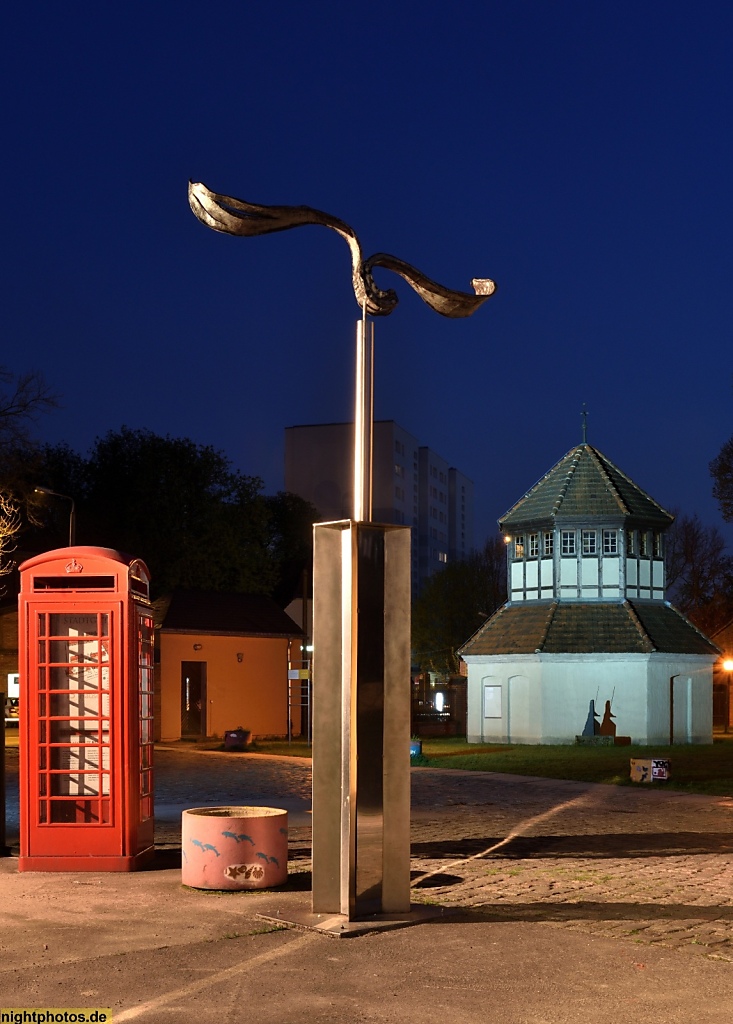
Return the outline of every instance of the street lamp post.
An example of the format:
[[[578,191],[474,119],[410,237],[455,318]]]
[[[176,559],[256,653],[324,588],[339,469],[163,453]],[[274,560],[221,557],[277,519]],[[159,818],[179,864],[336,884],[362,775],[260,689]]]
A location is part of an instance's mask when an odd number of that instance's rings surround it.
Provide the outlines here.
[[[74,499],[69,496],[58,493],[48,488],[38,486],[34,489],[36,493],[44,494],[49,496],[53,496],[70,501],[69,532],[69,547],[74,546],[76,533],[76,525],[75,504]]]
[[[724,731],[728,734],[730,725],[731,686],[733,682],[733,659],[727,657],[723,662],[723,670],[727,673],[726,688],[726,700],[725,704],[726,714],[725,727]]]
[[[217,231],[246,238],[305,225],[320,225],[336,231],[349,245],[352,264],[352,285],[362,318],[357,324],[355,406],[353,520],[314,524],[313,631],[314,730],[313,735],[312,902],[313,924],[323,926],[324,917],[336,929],[348,928],[350,923],[392,914],[410,915],[410,827],[409,743],[410,731],[410,527],[372,523],[373,325],[369,317],[390,315],[398,301],[395,291],[378,289],[371,272],[376,265],[401,275],[432,309],[450,318],[470,316],[496,289],[489,279],[473,279],[473,294],[446,289],[398,258],[380,252],[364,260],[355,231],[340,219],[306,206],[262,206],[213,192],[201,183],[190,183],[188,193],[191,210],[202,223]]]

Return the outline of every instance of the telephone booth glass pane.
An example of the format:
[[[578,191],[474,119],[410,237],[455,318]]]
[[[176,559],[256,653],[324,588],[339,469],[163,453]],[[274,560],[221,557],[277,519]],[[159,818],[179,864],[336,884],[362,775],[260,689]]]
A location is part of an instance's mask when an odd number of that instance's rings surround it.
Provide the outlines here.
[[[138,607],[137,621],[138,657],[140,753],[140,822],[144,821],[152,817],[153,811],[152,797],[153,789],[152,781],[154,733],[153,726],[154,654],[154,624],[151,614]]]
[[[111,693],[109,615],[105,613],[72,613],[38,614],[39,658],[38,666],[40,767],[41,773],[39,795],[42,805],[39,820],[52,824],[101,824],[110,822],[110,697]]]

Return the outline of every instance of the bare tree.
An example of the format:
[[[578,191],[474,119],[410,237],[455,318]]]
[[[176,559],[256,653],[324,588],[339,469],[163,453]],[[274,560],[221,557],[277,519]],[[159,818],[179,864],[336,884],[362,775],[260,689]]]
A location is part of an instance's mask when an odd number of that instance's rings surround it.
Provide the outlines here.
[[[672,602],[704,632],[712,633],[733,616],[733,560],[727,552],[724,538],[716,527],[705,526],[697,516],[678,516],[666,535],[667,592]]]
[[[15,549],[15,536],[20,528],[21,518],[18,507],[10,496],[4,494],[0,490],[0,579],[11,573],[15,565],[10,556]],[[4,586],[0,586],[0,597],[4,594],[5,590]]]
[[[9,575],[15,564],[10,556],[15,549],[15,537],[22,525],[21,507],[28,504],[27,498],[28,484],[23,480],[31,463],[33,449],[30,438],[31,426],[39,416],[57,405],[57,399],[46,384],[41,373],[34,370],[16,375],[0,365],[0,579]],[[4,594],[4,588],[0,587],[0,595]]]
[[[28,444],[31,424],[43,413],[49,411],[57,406],[58,402],[57,396],[51,392],[40,371],[34,370],[15,375],[5,367],[0,366],[0,452],[11,451]]]
[[[713,495],[718,502],[723,519],[727,522],[733,522],[733,436],[722,447],[718,455],[710,464],[710,471],[714,481],[713,490]]]

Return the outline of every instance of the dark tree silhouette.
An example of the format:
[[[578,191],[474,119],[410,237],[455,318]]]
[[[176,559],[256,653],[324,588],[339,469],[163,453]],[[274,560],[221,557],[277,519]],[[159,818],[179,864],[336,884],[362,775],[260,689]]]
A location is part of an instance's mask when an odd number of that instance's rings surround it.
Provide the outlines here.
[[[285,577],[299,576],[310,557],[310,534],[316,511],[294,495],[280,494],[271,499],[262,494],[262,480],[236,471],[223,451],[187,440],[124,427],[97,439],[86,459],[64,445],[43,448],[43,485],[74,498],[77,508],[77,543],[112,547],[144,559],[151,570],[153,592],[158,595],[180,588],[276,594]],[[64,542],[56,521],[57,542]],[[48,515],[57,515],[48,503]]]
[[[710,471],[713,478],[713,495],[718,502],[723,519],[727,522],[733,522],[733,436],[722,447],[718,455],[710,464]]]
[[[449,563],[443,570],[429,578],[413,607],[412,624],[412,644],[414,656],[421,670],[430,670],[442,675],[449,675],[458,673],[459,661],[456,651],[506,599],[506,549],[501,537],[489,539],[483,548],[469,556],[466,560]]]
[[[716,527],[705,526],[697,515],[689,516],[676,514],[675,522],[665,533],[667,584],[666,591],[668,599],[686,615],[696,626],[709,635],[733,617],[733,560],[727,552],[724,538]]]

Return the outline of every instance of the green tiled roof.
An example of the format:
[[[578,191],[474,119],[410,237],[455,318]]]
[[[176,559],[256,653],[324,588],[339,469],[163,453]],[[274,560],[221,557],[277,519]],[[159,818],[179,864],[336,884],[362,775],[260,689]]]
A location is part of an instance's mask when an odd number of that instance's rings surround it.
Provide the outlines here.
[[[463,647],[459,653],[464,654],[520,654],[535,653],[546,634],[558,602],[548,603],[532,602],[517,606],[504,605],[495,612]]]
[[[548,524],[565,519],[616,519],[620,517],[665,529],[674,518],[595,448],[587,444],[582,444],[572,449],[499,520],[500,527],[504,528],[543,522]]]
[[[656,602],[647,603],[637,602],[630,602],[644,630],[654,645],[654,649],[671,653],[696,653],[718,655],[719,651],[717,646],[699,631],[674,607]]]
[[[671,606],[660,602],[556,602],[533,602],[502,606],[458,652],[463,655],[500,655],[538,653],[660,653],[717,655],[718,648]]]

